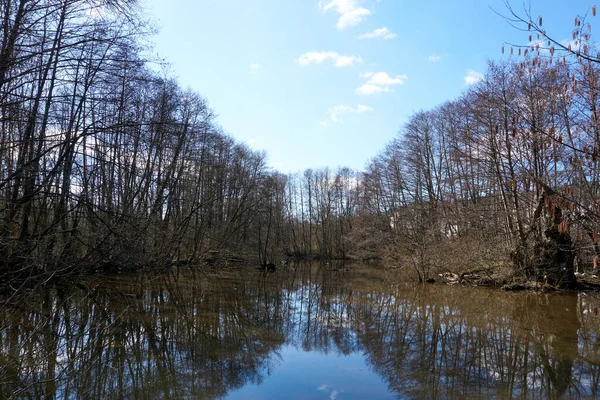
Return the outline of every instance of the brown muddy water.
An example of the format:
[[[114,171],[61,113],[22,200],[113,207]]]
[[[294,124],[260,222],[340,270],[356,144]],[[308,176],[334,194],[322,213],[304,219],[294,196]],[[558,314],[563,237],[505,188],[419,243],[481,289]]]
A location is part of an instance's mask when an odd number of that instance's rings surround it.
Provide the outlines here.
[[[250,269],[193,274],[186,270],[160,276],[140,275],[96,278],[79,285],[33,291],[0,306],[0,398],[147,399],[348,399],[598,398],[600,377],[600,294],[512,293],[485,289],[402,283],[397,273],[359,265],[335,266],[306,264],[280,268],[273,274]]]

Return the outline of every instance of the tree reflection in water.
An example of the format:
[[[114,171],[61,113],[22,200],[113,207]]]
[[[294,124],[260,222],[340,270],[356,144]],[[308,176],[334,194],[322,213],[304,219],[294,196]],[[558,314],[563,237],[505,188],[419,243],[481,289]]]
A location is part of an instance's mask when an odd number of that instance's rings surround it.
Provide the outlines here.
[[[600,375],[599,296],[595,294],[563,294],[507,293],[479,289],[441,286],[414,286],[397,282],[390,272],[352,266],[350,273],[311,263],[269,275],[255,271],[234,271],[198,275],[185,272],[157,277],[142,275],[87,281],[87,288],[67,286],[26,294],[17,302],[0,306],[0,398],[219,398],[250,383],[259,384],[280,366],[282,345],[295,347],[300,351],[317,351],[326,355],[364,354],[366,361],[398,398],[597,398]]]

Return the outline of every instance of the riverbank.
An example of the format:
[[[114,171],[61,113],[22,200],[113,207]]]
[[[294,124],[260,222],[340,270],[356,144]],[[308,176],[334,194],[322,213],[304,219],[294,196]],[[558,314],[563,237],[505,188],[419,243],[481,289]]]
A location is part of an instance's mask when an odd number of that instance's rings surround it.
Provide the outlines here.
[[[477,287],[488,287],[510,291],[532,290],[535,291],[554,291],[565,290],[556,285],[552,285],[546,281],[537,281],[515,273],[514,270],[503,265],[467,269],[459,274],[449,271],[438,274],[438,281],[443,284],[468,286]],[[576,287],[570,290],[579,291],[600,291],[600,276],[594,274],[576,273],[577,282]]]

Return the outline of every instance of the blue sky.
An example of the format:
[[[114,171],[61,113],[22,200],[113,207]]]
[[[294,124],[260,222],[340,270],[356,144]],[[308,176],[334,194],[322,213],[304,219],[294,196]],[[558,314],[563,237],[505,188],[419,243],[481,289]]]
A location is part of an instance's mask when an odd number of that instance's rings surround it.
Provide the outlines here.
[[[491,9],[506,12],[503,0],[211,0],[144,0],[145,7],[161,30],[154,39],[156,53],[171,62],[171,71],[183,87],[190,87],[205,97],[218,116],[218,122],[228,134],[256,149],[267,151],[271,166],[283,172],[293,172],[310,168],[347,166],[358,171],[388,143],[411,114],[456,98],[486,69],[487,59],[502,59],[501,48],[504,42],[527,44],[528,34],[514,29]],[[560,39],[569,39],[574,17],[587,11],[595,3],[587,0],[557,1],[532,0],[531,7],[533,16],[543,15],[546,29]],[[523,10],[522,1],[512,1],[513,8]]]

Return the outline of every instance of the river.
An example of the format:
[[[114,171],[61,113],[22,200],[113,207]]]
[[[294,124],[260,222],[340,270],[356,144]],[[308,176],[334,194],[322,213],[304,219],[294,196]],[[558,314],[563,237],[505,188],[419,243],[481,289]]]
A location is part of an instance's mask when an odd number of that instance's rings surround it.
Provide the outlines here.
[[[249,268],[193,272],[183,269],[160,275],[144,273],[129,276],[95,277],[82,282],[31,290],[0,303],[0,398],[179,399],[395,399],[445,398],[468,399],[511,398],[599,398],[600,377],[600,294],[590,293],[511,293],[481,288],[438,285],[418,285],[405,281],[399,272],[360,264],[333,264],[306,263],[280,267],[272,274]]]

